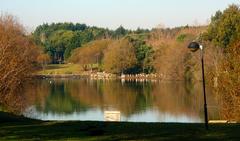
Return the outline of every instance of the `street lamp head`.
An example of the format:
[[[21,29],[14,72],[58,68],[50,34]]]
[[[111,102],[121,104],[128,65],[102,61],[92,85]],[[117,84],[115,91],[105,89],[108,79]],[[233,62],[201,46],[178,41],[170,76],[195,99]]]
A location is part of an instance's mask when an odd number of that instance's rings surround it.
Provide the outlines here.
[[[197,51],[200,47],[200,44],[194,41],[192,42],[188,45],[188,48],[193,52]]]

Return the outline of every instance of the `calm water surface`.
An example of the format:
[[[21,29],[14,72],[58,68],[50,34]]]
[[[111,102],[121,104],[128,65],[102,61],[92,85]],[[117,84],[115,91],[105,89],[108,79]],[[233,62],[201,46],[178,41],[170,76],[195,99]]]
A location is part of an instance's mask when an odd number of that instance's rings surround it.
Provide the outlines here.
[[[203,106],[202,87],[201,83],[193,84],[184,84],[184,82],[164,82],[158,81],[154,82],[150,81],[146,82],[138,82],[134,81],[130,82],[118,80],[100,80],[78,79],[43,79],[41,80],[35,80],[32,85],[27,86],[25,94],[27,107],[23,114],[27,117],[44,120],[82,120],[104,121],[104,111],[112,110],[121,112],[121,121],[142,122],[192,122],[196,123],[204,121],[203,110]],[[208,94],[209,118],[212,119],[218,119],[218,106],[213,94],[208,90],[207,96]]]

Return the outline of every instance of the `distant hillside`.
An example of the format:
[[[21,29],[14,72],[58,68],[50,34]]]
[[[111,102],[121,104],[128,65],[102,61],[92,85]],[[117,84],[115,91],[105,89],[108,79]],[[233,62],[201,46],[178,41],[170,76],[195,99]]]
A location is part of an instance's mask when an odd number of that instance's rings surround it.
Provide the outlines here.
[[[126,29],[121,26],[115,30],[110,30],[105,28],[101,28],[93,26],[88,26],[84,24],[75,23],[77,24],[69,23],[53,23],[51,24],[45,24],[38,26],[34,32],[33,32],[32,36],[36,44],[42,46],[44,50],[44,52],[49,54],[51,56],[52,62],[53,63],[63,63],[65,59],[69,58],[73,49],[80,47],[85,44],[91,41],[95,40],[111,38],[114,39],[120,38],[130,33],[139,33],[148,32],[148,30],[139,29],[135,31],[131,31]]]
[[[98,64],[98,70],[101,70],[112,73],[127,73],[131,74],[138,73],[158,73],[164,79],[173,80],[196,79],[200,79],[198,72],[199,70],[197,66],[190,63],[193,62],[197,62],[193,64],[199,65],[196,55],[192,55],[187,48],[189,42],[200,37],[201,33],[203,33],[207,28],[206,26],[202,26],[194,27],[185,26],[171,29],[153,29],[149,32],[139,33],[129,33],[123,37],[119,39],[97,40],[91,42],[85,45],[81,48],[73,50],[71,57],[68,61],[72,63],[76,63],[80,64],[84,66],[85,70],[88,70],[86,66],[91,66],[91,64]]]

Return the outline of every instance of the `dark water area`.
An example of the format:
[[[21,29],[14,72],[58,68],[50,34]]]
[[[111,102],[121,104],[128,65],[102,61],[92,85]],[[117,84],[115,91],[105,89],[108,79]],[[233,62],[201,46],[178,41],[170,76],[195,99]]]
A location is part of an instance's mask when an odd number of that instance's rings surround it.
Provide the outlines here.
[[[169,81],[163,82],[165,81],[130,82],[118,80],[101,80],[79,79],[38,79],[33,81],[31,85],[27,86],[24,93],[27,107],[23,113],[24,116],[36,119],[47,120],[66,120],[99,121],[104,121],[104,111],[119,111],[121,114],[121,121],[142,122],[169,122],[192,123],[199,123],[204,122],[203,107],[203,101],[202,86],[200,82],[195,84],[186,84],[183,82]],[[218,103],[213,93],[212,94],[210,89],[207,89],[207,98],[209,113],[209,119],[219,119]]]

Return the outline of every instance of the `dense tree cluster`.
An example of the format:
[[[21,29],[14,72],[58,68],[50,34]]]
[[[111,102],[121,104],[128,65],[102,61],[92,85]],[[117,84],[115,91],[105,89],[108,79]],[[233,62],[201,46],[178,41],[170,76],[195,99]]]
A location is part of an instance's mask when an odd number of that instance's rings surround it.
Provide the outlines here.
[[[222,113],[224,117],[225,118],[239,121],[240,119],[240,42],[238,39],[238,41],[232,44],[226,50],[225,58],[220,67],[221,73],[218,78],[220,82],[217,90],[222,94],[221,97],[223,103]]]
[[[125,39],[120,39],[122,40],[117,40],[109,46],[105,53],[103,63],[104,61],[104,70],[106,70],[108,72],[120,74],[121,73],[125,73],[129,71],[129,69],[133,69],[137,63],[137,59],[134,51],[134,47],[129,40]]]
[[[148,32],[148,30],[141,29],[139,28],[138,30],[134,31],[127,30],[123,27],[121,26],[115,30],[111,30],[103,28],[93,27],[88,26],[84,24],[78,24],[80,23],[75,24],[71,23],[53,23],[51,24],[45,24],[38,26],[34,32],[33,33],[33,37],[35,41],[37,44],[42,46],[44,50],[44,52],[49,54],[50,55],[52,59],[52,63],[62,63],[71,56],[71,51],[76,48],[80,47],[85,44],[91,41],[96,40],[111,38],[113,39],[117,39],[121,38],[130,33],[135,33],[133,32],[142,33]]]
[[[198,35],[206,29],[207,28],[203,26],[197,27],[184,26],[186,27],[181,27],[170,29],[153,29],[147,41],[147,43],[153,47],[154,53],[152,60],[153,67],[155,68],[156,72],[160,75],[161,79],[168,80],[184,80],[191,81],[200,80],[201,78],[199,74],[201,74],[199,71],[199,63],[198,56],[190,53],[187,47],[189,43],[190,42],[198,37]]]
[[[93,68],[93,64],[97,64],[99,68],[101,67],[102,63],[102,62],[104,51],[112,41],[113,40],[107,39],[102,39],[104,40],[99,40],[93,41],[84,45],[80,48],[74,49],[71,56],[68,60],[68,62],[79,64],[81,64],[82,65],[84,70],[88,70]]]
[[[146,42],[134,37],[130,35],[119,39],[109,39],[99,40],[93,41],[87,44],[80,48],[75,49],[72,54],[72,56],[67,60],[72,63],[78,63],[84,66],[84,69],[91,68],[93,64],[97,64],[99,70],[107,71],[107,72],[120,74],[121,73],[142,73],[140,72],[150,73],[154,71],[154,69],[151,63],[153,59],[153,55],[154,51],[153,51],[151,46],[147,45]]]

